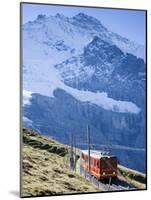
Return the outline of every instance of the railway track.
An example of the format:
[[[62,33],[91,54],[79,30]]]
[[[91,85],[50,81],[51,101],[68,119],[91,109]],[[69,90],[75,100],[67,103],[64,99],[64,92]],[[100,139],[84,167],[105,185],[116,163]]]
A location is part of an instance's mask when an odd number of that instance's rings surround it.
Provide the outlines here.
[[[111,179],[107,182],[100,181],[93,176],[91,175],[82,168],[80,166],[80,175],[84,176],[85,178],[95,186],[101,190],[106,191],[124,191],[129,190],[133,190],[137,189],[135,188],[131,185],[125,181],[119,180],[118,178],[115,180],[111,180]]]

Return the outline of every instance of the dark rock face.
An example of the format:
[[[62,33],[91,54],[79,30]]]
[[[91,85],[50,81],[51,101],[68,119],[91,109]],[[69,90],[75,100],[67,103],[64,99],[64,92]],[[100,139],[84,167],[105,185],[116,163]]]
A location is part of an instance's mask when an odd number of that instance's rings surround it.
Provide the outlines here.
[[[131,114],[126,113],[124,114],[105,110],[95,105],[88,103],[82,103],[78,101],[68,94],[62,90],[59,89],[54,92],[55,97],[53,98],[42,96],[34,93],[32,100],[31,99],[32,104],[30,106],[26,106],[24,110],[25,116],[32,120],[34,123],[35,128],[39,129],[43,133],[47,134],[51,133],[55,137],[62,142],[66,143],[69,138],[71,134],[76,134],[74,135],[78,137],[84,135],[86,136],[86,129],[87,123],[90,123],[91,133],[94,143],[98,143],[107,144],[112,143],[130,146],[137,147],[144,147],[146,139],[139,141],[140,134],[138,134],[143,128],[142,123],[139,123],[142,117],[141,115]],[[67,136],[68,138],[64,137]]]
[[[110,97],[119,100],[131,101],[139,105],[144,113],[145,108],[146,94],[146,66],[143,60],[131,54],[124,54],[118,47],[114,45],[110,45],[110,44],[102,40],[96,35],[93,40],[85,48],[83,54],[77,57],[73,57],[56,66],[57,69],[61,70],[61,74],[63,78],[65,83],[70,86],[75,88],[87,90],[95,92],[98,91],[103,92],[101,91],[106,91]],[[70,70],[70,66],[74,64],[77,65],[78,60],[80,60],[81,65],[80,69],[82,74],[82,68],[84,69],[86,68],[94,71],[90,77],[84,79],[80,78],[80,74],[76,75],[71,79],[69,80],[66,72]]]
[[[124,55],[122,51],[114,45],[111,45],[98,37],[99,36],[95,36],[92,42],[89,44],[87,46],[84,50],[84,56],[85,64],[88,65],[100,65],[106,63],[104,62],[113,63],[115,59],[121,59],[123,55]]]

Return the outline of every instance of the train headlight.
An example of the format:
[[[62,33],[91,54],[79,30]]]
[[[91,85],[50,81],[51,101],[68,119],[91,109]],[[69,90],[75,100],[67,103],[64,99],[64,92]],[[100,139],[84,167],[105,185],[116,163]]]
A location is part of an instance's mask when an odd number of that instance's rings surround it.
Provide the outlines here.
[[[107,173],[103,172],[103,176],[104,175]]]
[[[117,173],[113,172],[114,175]]]

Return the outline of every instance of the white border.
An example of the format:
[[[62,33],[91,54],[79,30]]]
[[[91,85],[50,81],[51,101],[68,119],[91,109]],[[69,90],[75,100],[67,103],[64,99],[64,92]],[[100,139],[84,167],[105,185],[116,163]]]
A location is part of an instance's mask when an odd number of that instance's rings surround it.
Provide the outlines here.
[[[0,109],[0,198],[5,200],[18,199],[17,194],[19,190],[19,2],[21,1],[15,0],[6,0],[2,1],[1,0],[0,9],[0,63]],[[147,199],[151,194],[151,180],[150,176],[151,168],[151,152],[151,139],[150,132],[151,128],[150,123],[151,112],[151,107],[149,102],[151,102],[150,89],[151,91],[150,82],[151,72],[150,67],[151,43],[150,37],[151,33],[151,5],[150,0],[81,0],[32,0],[28,0],[28,2],[35,2],[63,4],[78,5],[98,6],[105,7],[128,8],[141,9],[148,9],[148,78],[148,191],[127,192],[117,193],[109,193],[99,194],[67,196],[46,197],[44,198],[59,199],[63,199],[67,200],[71,199],[76,200],[80,198],[81,200],[94,199],[99,200],[100,198],[104,200],[110,200],[112,197],[112,200],[117,200],[117,198],[121,198],[124,200],[130,199],[137,198],[137,200]],[[37,200],[42,198],[31,198]]]

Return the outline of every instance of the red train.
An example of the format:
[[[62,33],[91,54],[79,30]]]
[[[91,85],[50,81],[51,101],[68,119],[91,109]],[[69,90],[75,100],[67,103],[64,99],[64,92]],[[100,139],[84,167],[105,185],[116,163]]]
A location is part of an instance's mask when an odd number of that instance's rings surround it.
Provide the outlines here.
[[[110,177],[115,178],[117,177],[117,157],[111,155],[110,153],[101,151],[97,151],[91,150],[90,153],[90,173],[95,177],[100,180],[107,179]],[[80,165],[83,169],[87,171],[89,170],[88,161],[88,150],[83,150],[81,154]]]

